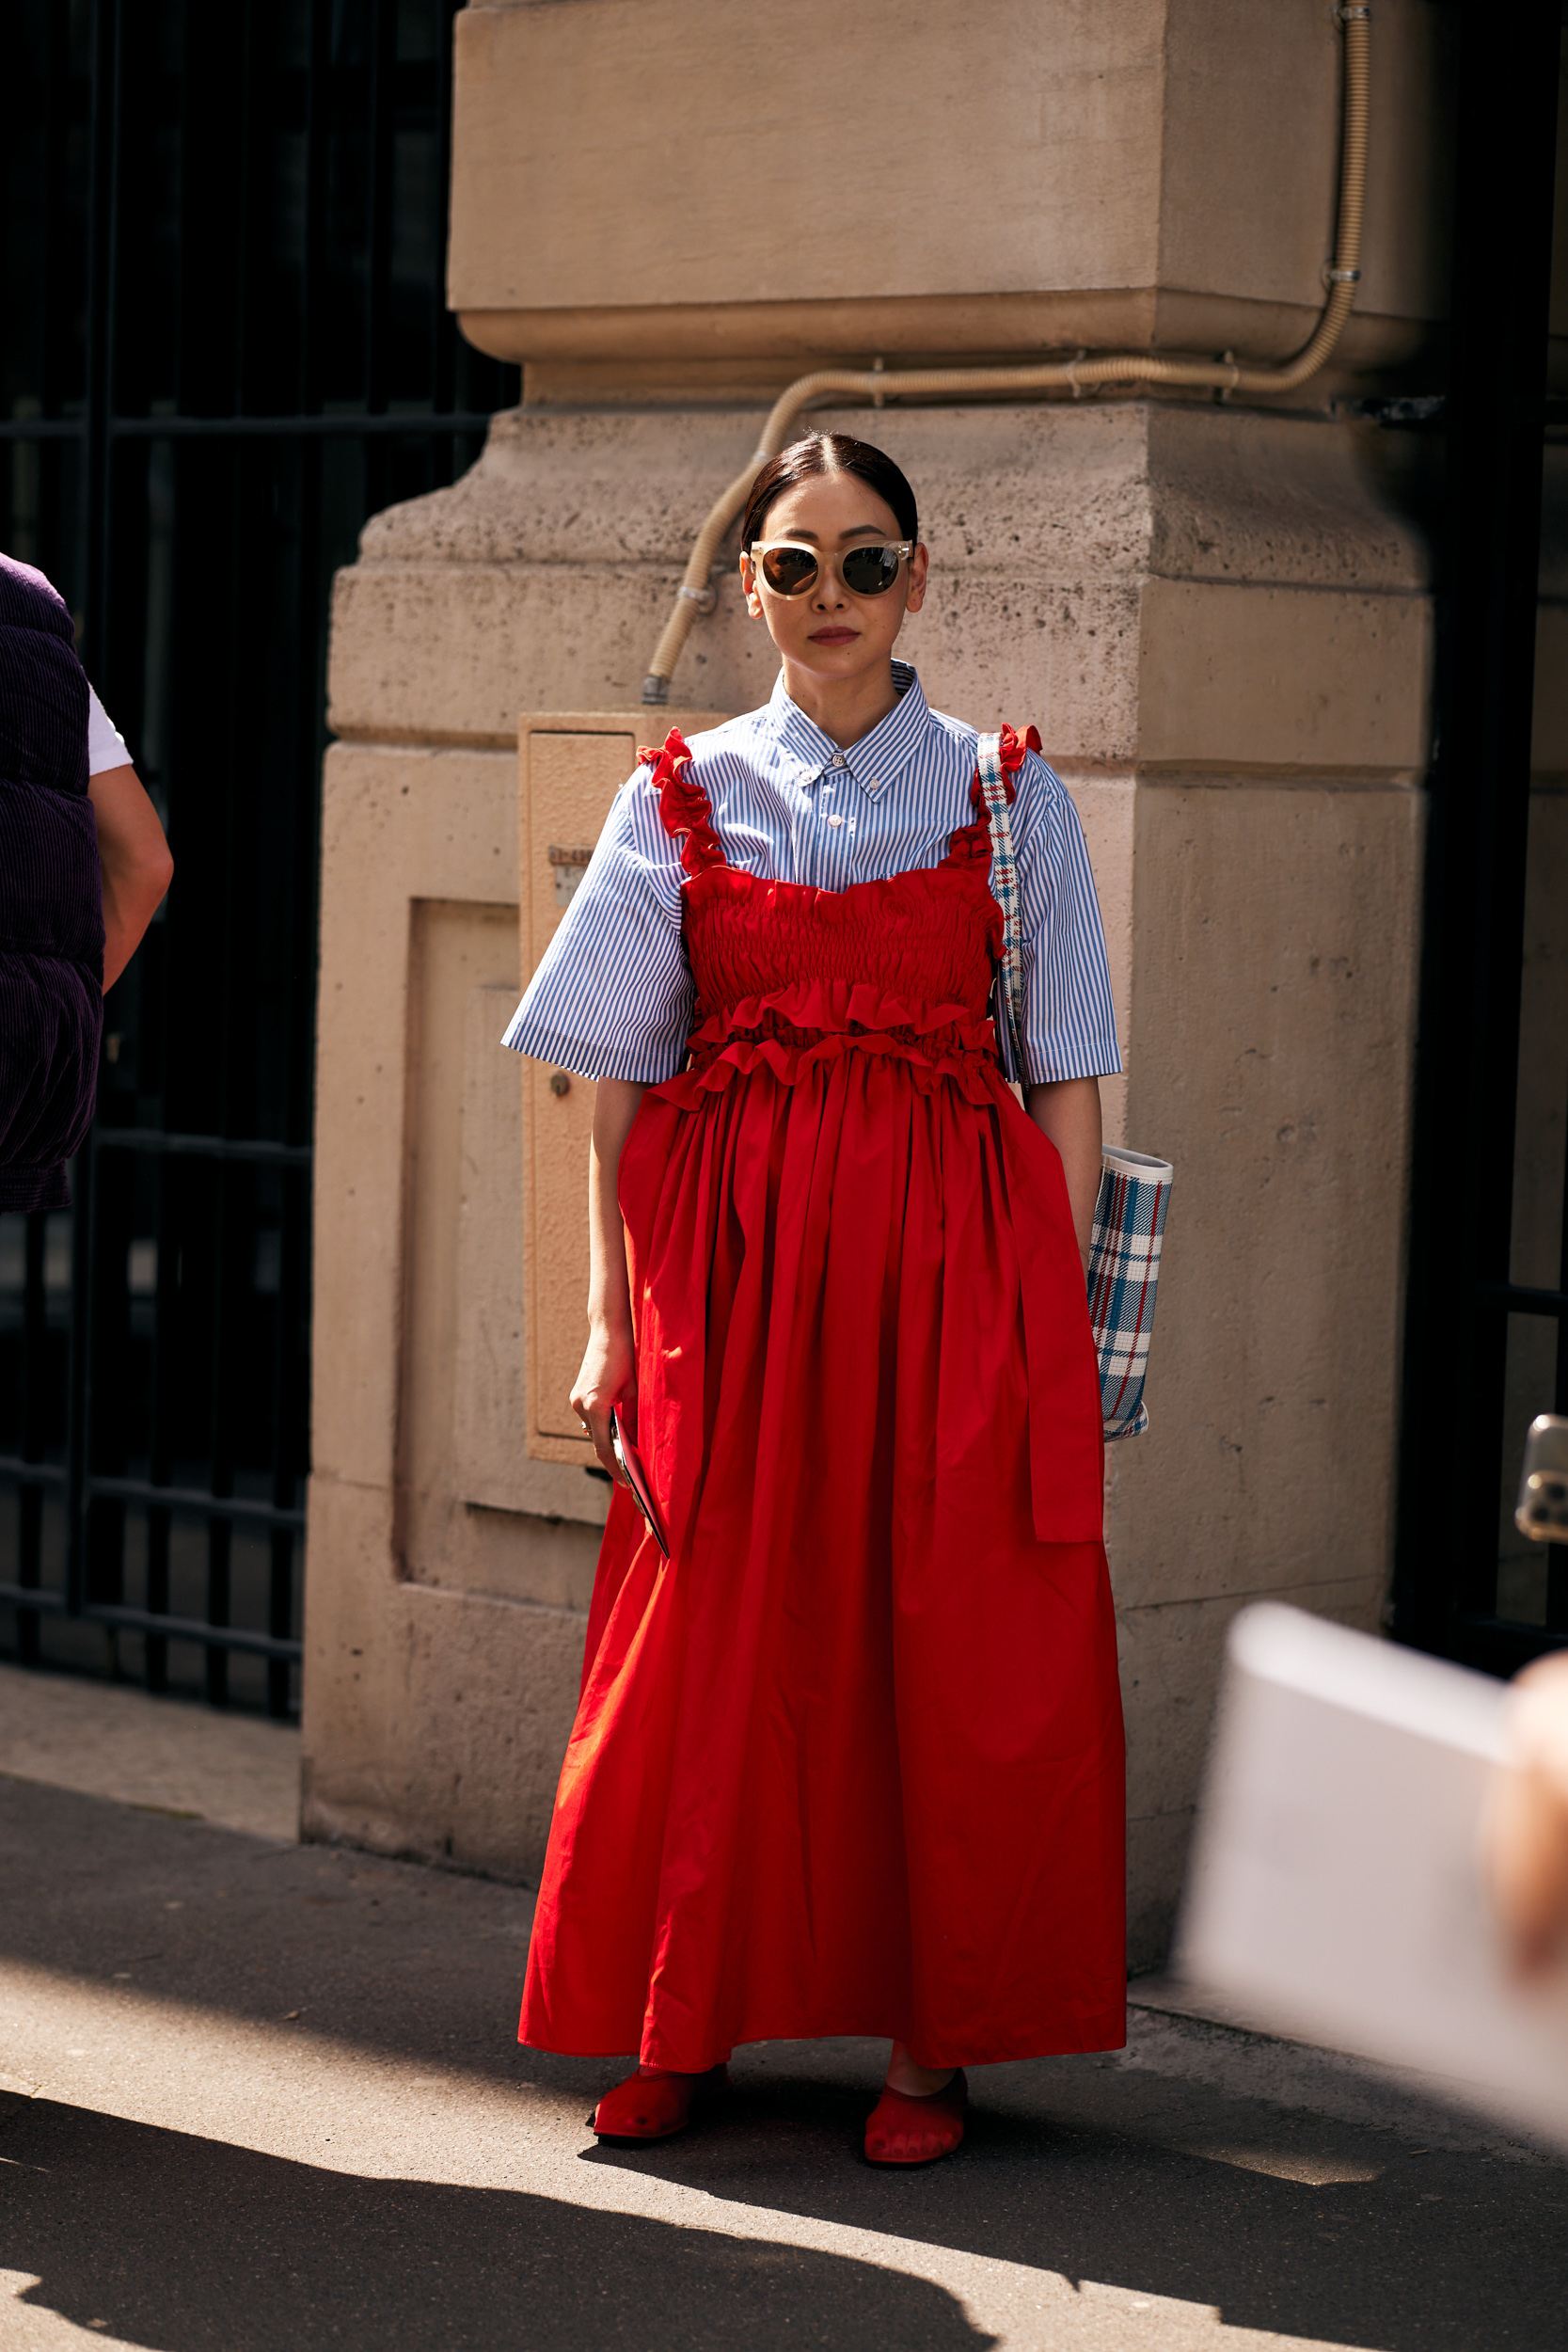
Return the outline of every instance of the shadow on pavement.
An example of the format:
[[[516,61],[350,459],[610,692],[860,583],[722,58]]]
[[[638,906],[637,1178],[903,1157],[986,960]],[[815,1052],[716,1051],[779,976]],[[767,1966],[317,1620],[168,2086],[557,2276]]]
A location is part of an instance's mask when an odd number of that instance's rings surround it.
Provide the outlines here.
[[[0,2095],[8,2190],[0,2263],[40,2278],[21,2301],[55,2312],[80,2328],[166,2352],[288,2352],[320,2344],[346,2352],[449,2352],[455,2346],[552,2348],[622,2344],[663,2352],[696,2352],[749,2342],[977,2352],[996,2340],[973,2328],[957,2298],[930,2283],[849,2258],[583,2208],[532,2194],[354,2177],[77,2108]]]
[[[1451,2352],[1456,2345],[1558,2352],[1568,2307],[1568,2173],[1475,2154],[1412,2153],[1400,2136],[1225,2097],[1204,2086],[1065,2060],[978,2072],[965,2146],[942,2166],[901,2175],[845,2162],[870,2104],[860,2089],[813,2074],[828,2048],[769,2044],[766,2057],[782,2079],[757,2083],[743,2055],[734,2101],[690,2134],[648,2151],[595,2145],[580,2160],[637,2170],[737,2203],[813,2217],[1147,2295],[1218,2308],[1226,2327],[1386,2352]],[[1260,2160],[1310,2177],[1282,2179],[1249,2168]],[[1311,2182],[1335,2169],[1365,2177]]]
[[[879,2173],[856,2160],[885,2044],[769,2044],[738,2054],[730,2115],[648,2152],[585,2147],[581,2118],[625,2065],[520,2050],[514,2040],[531,1905],[525,1891],[340,1850],[287,1847],[0,1777],[0,1956],[109,1991],[119,1981],[147,1996],[462,2072],[474,2081],[534,2085],[559,2106],[561,2153],[683,2184],[719,2198],[1219,2310],[1227,2325],[1386,2352],[1559,2352],[1568,2301],[1568,2169],[1414,2147],[1408,2132],[1344,2124],[1109,2059],[1055,2059],[976,2071],[971,2135],[957,2158],[927,2172]],[[0,2261],[43,2274],[35,2298],[170,2352],[225,2352],[291,2342],[284,2316],[297,2308],[332,2312],[342,2344],[504,2346],[515,2299],[519,2342],[666,2345],[813,2339],[805,2318],[842,2304],[849,2318],[818,2330],[831,2344],[934,2346],[979,2343],[956,2302],[891,2270],[605,2214],[527,2194],[362,2180],[33,2101],[28,2116],[53,2119],[56,2153],[25,2155],[13,2122],[3,2153],[56,2169],[52,2185],[3,2167],[27,2201]],[[750,2323],[762,2294],[776,2297],[764,2337]],[[232,2332],[237,2312],[256,2317],[247,2338]]]

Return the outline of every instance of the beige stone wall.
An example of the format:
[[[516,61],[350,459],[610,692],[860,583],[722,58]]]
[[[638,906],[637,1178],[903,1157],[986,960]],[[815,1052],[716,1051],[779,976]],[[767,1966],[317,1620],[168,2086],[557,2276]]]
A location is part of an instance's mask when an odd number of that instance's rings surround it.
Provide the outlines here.
[[[1340,37],[1325,0],[972,0],[962,8],[914,10],[893,0],[848,12],[830,0],[574,0],[570,8],[506,1],[467,7],[458,17],[451,301],[480,347],[529,364],[529,397],[636,396],[770,382],[823,358],[1161,347],[1280,358],[1303,343],[1323,299],[1338,185]],[[1364,287],[1341,355],[1351,369],[1399,363],[1444,310],[1443,66],[1450,16],[1426,0],[1379,0],[1372,33],[1371,145]]]
[[[516,998],[515,755],[481,747],[414,747],[372,741],[334,748],[325,769],[318,1073],[313,1444],[306,1634],[303,1818],[307,1833],[523,1876],[537,1852],[569,1720],[603,1496],[577,1472],[528,1461],[512,1430],[521,1415],[520,1084],[517,1065],[495,1044]]]
[[[1134,1959],[1156,1957],[1169,1919],[1226,1621],[1244,1597],[1281,1592],[1356,1624],[1374,1624],[1387,1571],[1429,632],[1422,554],[1365,427],[1207,405],[1093,405],[882,412],[873,428],[918,486],[934,592],[906,638],[934,703],[978,720],[1034,719],[1085,818],[1106,915],[1129,1074],[1107,1089],[1111,1131],[1179,1166],[1150,1387],[1151,1435],[1113,1452],[1109,1527],[1131,1738]],[[598,1494],[574,1469],[507,1458],[516,1366],[515,1069],[483,1043],[503,1019],[516,950],[515,740],[517,710],[628,710],[706,501],[752,446],[748,412],[506,416],[464,483],[376,519],[337,589],[323,932],[316,1474],[311,1500],[306,1730],[309,1828],[528,1877],[537,1866],[575,1690]],[[727,578],[674,682],[689,705],[745,709],[771,687],[772,651]]]
[[[336,591],[323,904],[316,1400],[306,1673],[307,1829],[525,1877],[537,1868],[574,1693],[603,1489],[520,1443],[528,1320],[519,1255],[520,1075],[495,1042],[517,977],[517,713],[636,711],[646,663],[707,503],[754,447],[758,405],[816,358],[1013,357],[1087,344],[1283,356],[1301,343],[1322,302],[1338,175],[1340,38],[1324,0],[974,0],[962,11],[791,0],[496,0],[458,15],[451,296],[474,342],[526,365],[526,411],[496,420],[482,463],[454,488],[376,518]],[[1179,1166],[1150,1391],[1152,1433],[1114,1452],[1108,1506],[1131,1738],[1134,1960],[1159,1952],[1178,1878],[1226,1621],[1247,1596],[1283,1592],[1356,1624],[1375,1623],[1388,1563],[1430,628],[1423,554],[1377,436],[1330,416],[1331,395],[1423,350],[1443,310],[1446,11],[1423,0],[1377,0],[1364,283],[1336,369],[1275,414],[1186,400],[890,409],[843,420],[893,450],[920,489],[935,584],[906,642],[939,707],[1037,723],[1085,818],[1102,898],[1129,1073],[1106,1088],[1109,1130]],[[689,708],[747,709],[768,692],[775,664],[729,573],[683,658],[673,698]]]

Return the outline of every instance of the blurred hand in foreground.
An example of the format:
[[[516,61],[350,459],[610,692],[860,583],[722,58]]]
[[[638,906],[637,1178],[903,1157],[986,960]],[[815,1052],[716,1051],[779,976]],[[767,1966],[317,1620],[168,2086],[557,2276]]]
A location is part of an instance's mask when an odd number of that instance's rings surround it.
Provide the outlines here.
[[[1525,1980],[1541,1976],[1568,1947],[1568,1652],[1540,1660],[1518,1676],[1511,1690],[1507,1724],[1509,1765],[1497,1775],[1486,1829],[1487,1863],[1510,1961],[1516,1975]]]

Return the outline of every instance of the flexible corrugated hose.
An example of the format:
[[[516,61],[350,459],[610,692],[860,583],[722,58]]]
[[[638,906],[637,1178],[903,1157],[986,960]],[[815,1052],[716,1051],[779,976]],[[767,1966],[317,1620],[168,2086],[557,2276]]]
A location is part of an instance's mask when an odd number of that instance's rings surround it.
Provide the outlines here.
[[[716,596],[708,580],[720,545],[744,506],[760,467],[785,446],[803,409],[832,393],[880,399],[888,394],[970,394],[1069,389],[1076,393],[1101,385],[1148,383],[1274,395],[1293,390],[1322,368],[1339,340],[1359,279],[1367,156],[1370,6],[1346,6],[1337,11],[1344,38],[1343,103],[1338,231],[1327,300],[1310,340],[1283,368],[1249,367],[1231,361],[1189,361],[1126,353],[1008,367],[891,371],[820,370],[795,380],[775,403],[754,453],[716,501],[697,536],[674,606],[651,660],[641,691],[644,705],[665,704],[673,669],[697,614],[712,611]]]

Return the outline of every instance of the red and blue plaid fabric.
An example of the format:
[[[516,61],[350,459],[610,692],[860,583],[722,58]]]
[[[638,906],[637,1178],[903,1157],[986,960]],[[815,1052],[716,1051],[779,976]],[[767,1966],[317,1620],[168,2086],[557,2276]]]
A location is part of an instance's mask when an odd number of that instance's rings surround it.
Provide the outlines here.
[[[1002,757],[1002,736],[1000,732],[981,735],[976,743],[977,776],[990,822],[991,852],[990,887],[1004,918],[1004,942],[997,989],[1003,1019],[996,1022],[1000,1040],[1006,1035],[1002,1061],[1006,1075],[1022,1084],[1025,1079],[1025,983],[1022,938],[1021,894],[1009,809],[1009,792]],[[1038,738],[1030,730],[1031,744],[1037,745]]]
[[[1100,1365],[1104,1435],[1107,1440],[1144,1433],[1149,1422],[1143,1396],[1161,1254],[1173,1168],[1164,1161],[1119,1147],[1109,1147],[1103,1152],[1101,1179],[1095,1210],[1088,1267],[1088,1303]]]

